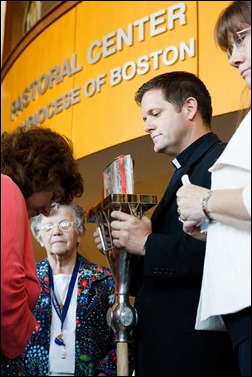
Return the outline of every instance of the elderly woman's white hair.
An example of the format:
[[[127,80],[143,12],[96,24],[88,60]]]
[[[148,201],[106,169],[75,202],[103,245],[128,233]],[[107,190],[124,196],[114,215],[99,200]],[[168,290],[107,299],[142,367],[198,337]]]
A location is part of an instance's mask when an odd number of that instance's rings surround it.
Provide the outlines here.
[[[53,203],[51,207],[51,210],[49,216],[54,214],[60,207],[65,206],[71,208],[72,212],[74,216],[74,221],[79,235],[84,235],[85,233],[85,210],[74,202],[71,202],[71,203],[67,205],[65,204]],[[38,242],[42,241],[41,240],[40,235],[41,224],[44,217],[49,217],[42,214],[39,214],[38,216],[32,217],[30,222],[31,226],[31,230],[33,235]]]

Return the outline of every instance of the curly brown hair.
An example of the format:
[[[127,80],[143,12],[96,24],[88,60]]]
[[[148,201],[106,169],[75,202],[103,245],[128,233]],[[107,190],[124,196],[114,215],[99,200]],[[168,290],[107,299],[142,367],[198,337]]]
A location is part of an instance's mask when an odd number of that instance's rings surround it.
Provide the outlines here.
[[[74,197],[79,197],[83,194],[84,188],[83,179],[78,170],[77,162],[74,158],[73,153],[73,146],[71,140],[64,136],[48,128],[38,126],[34,126],[29,128],[19,127],[10,133],[4,132],[1,138],[1,173],[8,175],[18,186],[26,199],[33,194],[42,191],[54,191],[60,188],[64,191],[59,201],[61,204],[68,204],[72,201]]]

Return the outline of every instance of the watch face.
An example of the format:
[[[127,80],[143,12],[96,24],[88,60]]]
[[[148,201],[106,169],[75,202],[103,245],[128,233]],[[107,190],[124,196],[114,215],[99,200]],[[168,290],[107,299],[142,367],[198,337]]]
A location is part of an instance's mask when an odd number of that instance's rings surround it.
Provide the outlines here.
[[[124,326],[128,326],[132,324],[133,320],[133,311],[128,307],[123,307],[120,313],[120,321]]]

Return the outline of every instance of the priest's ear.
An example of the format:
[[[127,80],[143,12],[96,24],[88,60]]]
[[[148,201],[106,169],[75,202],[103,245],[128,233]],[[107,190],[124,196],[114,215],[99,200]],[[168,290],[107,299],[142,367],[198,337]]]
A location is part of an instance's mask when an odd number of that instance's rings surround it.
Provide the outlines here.
[[[183,108],[185,112],[188,117],[188,119],[192,120],[194,117],[197,111],[198,105],[197,100],[193,97],[188,97],[185,101],[183,107]]]

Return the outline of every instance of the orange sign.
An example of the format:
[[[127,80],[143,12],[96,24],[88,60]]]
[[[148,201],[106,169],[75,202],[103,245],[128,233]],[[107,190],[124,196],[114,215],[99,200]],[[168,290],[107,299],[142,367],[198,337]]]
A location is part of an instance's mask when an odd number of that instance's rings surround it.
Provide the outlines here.
[[[2,81],[2,130],[10,130],[21,124],[44,124],[71,138],[74,144],[76,157],[79,158],[109,147],[144,135],[140,112],[134,101],[134,93],[144,82],[157,75],[168,71],[183,70],[193,72],[203,80],[210,91],[213,100],[214,116],[237,110],[240,105],[240,94],[244,85],[237,71],[237,79],[233,68],[229,68],[224,54],[215,45],[213,35],[214,25],[220,12],[230,2],[208,1],[201,2],[191,1],[182,2],[164,1],[105,2],[97,1],[84,1],[53,23],[30,44],[17,59]]]

